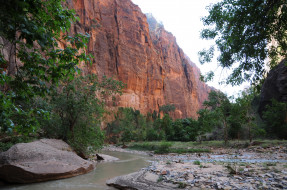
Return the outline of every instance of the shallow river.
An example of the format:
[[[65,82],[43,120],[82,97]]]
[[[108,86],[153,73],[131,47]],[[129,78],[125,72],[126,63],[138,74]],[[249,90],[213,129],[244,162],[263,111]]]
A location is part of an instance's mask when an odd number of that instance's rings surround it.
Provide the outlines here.
[[[0,187],[1,190],[71,190],[69,189],[76,190],[110,190],[115,189],[105,185],[106,180],[114,177],[131,173],[139,170],[149,165],[148,159],[151,159],[147,156],[120,152],[114,152],[102,151],[101,153],[116,157],[120,159],[119,161],[107,163],[98,163],[95,170],[87,174],[71,178],[60,180],[45,182],[26,185],[16,185],[10,186]]]

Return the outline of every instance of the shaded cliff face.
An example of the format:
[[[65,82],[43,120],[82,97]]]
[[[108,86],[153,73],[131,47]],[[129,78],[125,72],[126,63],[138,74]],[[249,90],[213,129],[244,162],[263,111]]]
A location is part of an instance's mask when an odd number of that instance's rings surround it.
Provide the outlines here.
[[[201,106],[203,101],[207,99],[210,88],[199,80],[200,71],[189,59],[179,47],[174,36],[162,27],[158,28],[153,28],[152,23],[148,24],[147,17],[143,14],[138,6],[133,4],[130,0],[67,0],[66,5],[71,9],[75,9],[81,20],[73,26],[71,32],[76,32],[89,33],[91,37],[88,47],[88,52],[94,55],[93,64],[83,71],[87,73],[94,73],[100,76],[105,75],[122,81],[128,85],[122,96],[117,98],[117,106],[128,107],[132,107],[144,113],[151,112],[154,110],[158,111],[160,106],[168,104],[174,104],[176,108],[175,112],[171,114],[174,118],[197,117],[196,113]]]
[[[268,73],[267,77],[264,82],[261,89],[260,99],[259,108],[259,112],[262,117],[262,114],[265,110],[266,105],[270,105],[272,100],[273,99],[274,99],[280,102],[287,102],[287,67],[286,65],[287,61],[285,58],[280,64],[275,67]]]

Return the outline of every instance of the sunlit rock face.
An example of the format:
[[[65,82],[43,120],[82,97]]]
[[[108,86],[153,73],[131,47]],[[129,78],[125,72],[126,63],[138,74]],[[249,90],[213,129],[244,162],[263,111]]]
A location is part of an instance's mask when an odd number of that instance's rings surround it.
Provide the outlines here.
[[[199,69],[195,66],[178,46],[175,37],[161,26],[157,27],[152,17],[144,15],[138,6],[134,4],[129,0],[66,0],[66,6],[75,10],[80,19],[72,28],[71,33],[80,32],[89,33],[91,37],[88,46],[88,52],[94,55],[93,64],[83,69],[85,73],[94,73],[100,76],[105,75],[122,81],[127,84],[122,96],[117,98],[117,102],[116,106],[127,107],[132,107],[144,113],[151,112],[154,110],[159,111],[160,106],[168,104],[175,104],[176,110],[171,114],[174,118],[197,117],[196,113],[202,105],[203,101],[207,99],[210,88],[204,83],[199,80],[200,73]]]

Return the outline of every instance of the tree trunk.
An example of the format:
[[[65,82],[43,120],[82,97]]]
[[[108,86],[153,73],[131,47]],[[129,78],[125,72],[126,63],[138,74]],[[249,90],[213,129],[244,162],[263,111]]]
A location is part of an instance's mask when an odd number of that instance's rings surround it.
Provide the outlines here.
[[[224,127],[224,144],[227,145],[228,141],[228,135],[227,124],[225,120],[224,121],[223,123]]]
[[[250,144],[252,142],[252,138],[251,129],[250,118],[248,121],[248,126],[249,138]]]

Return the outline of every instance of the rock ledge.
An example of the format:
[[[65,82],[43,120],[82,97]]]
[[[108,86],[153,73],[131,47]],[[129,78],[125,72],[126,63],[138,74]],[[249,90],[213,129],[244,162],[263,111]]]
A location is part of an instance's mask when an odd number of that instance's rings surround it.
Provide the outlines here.
[[[108,186],[112,186],[119,189],[124,190],[167,190],[176,189],[177,187],[176,185],[159,182],[157,182],[158,176],[154,175],[154,174],[144,170],[141,170],[141,171],[122,176],[116,177],[107,181],[106,183]]]

